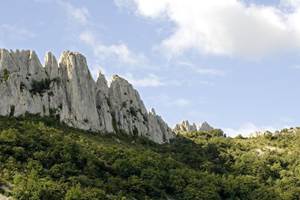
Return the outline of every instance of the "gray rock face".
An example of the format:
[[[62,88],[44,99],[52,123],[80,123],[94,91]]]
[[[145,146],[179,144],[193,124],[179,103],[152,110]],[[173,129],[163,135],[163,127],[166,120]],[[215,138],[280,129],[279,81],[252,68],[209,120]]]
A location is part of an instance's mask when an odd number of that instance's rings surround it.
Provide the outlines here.
[[[199,128],[199,131],[211,131],[215,129],[206,122],[203,122]]]
[[[189,132],[192,131],[197,131],[197,127],[195,123],[191,124],[190,125],[189,121],[185,120],[186,121],[183,121],[179,124],[176,125],[174,129],[174,131],[178,132],[181,131]]]
[[[154,112],[150,112],[148,113],[138,93],[129,82],[119,76],[115,75],[112,80],[109,90],[109,97],[110,103],[111,113],[113,120],[113,124],[114,128],[121,132],[130,133],[133,135],[144,136],[149,138],[154,141],[158,143],[168,142],[174,135],[172,131],[164,121]]]
[[[147,123],[147,111],[137,91],[124,79],[116,75],[114,75],[109,90],[109,97],[111,105],[112,116],[114,120],[115,125],[121,130],[125,132],[131,133],[135,135],[144,135],[148,132]]]
[[[178,124],[177,123],[174,129],[174,132],[178,133],[179,132],[183,132],[200,131],[210,131],[215,129],[206,122],[202,123],[199,127],[198,129],[195,123],[191,124],[190,125],[189,121],[185,120]]]
[[[54,55],[50,52],[48,52],[45,57],[45,70],[47,74],[50,79],[54,79],[58,77],[59,77],[59,70],[57,61]]]
[[[156,114],[154,109],[152,108],[148,116],[148,121],[149,133],[153,133],[147,135],[148,137],[149,138],[155,142],[160,143],[162,142],[160,141],[168,141],[174,137],[174,133],[173,132],[163,120],[161,117]],[[165,134],[166,133],[168,134]]]
[[[99,132],[115,133],[120,132],[140,136],[144,136],[158,143],[168,142],[175,135],[164,121],[153,111],[148,113],[138,93],[131,84],[124,79],[115,75],[109,88],[107,82],[103,74],[100,73],[96,83],[93,79],[88,68],[86,60],[84,56],[78,53],[67,51],[63,53],[58,63],[53,53],[46,53],[44,68],[41,64],[35,52],[31,51],[9,51],[4,49],[0,49],[0,115],[7,116],[19,116],[27,113],[34,114],[38,114],[42,116],[52,116],[57,117],[61,121],[72,127]]]
[[[48,98],[48,93],[46,93],[42,96],[35,92],[33,86],[32,82],[36,81],[40,81],[46,78],[46,74],[36,55],[33,51],[23,51],[9,52],[6,50],[1,50],[0,61],[0,78],[1,76],[0,85],[0,99],[1,97],[0,115],[6,115],[17,116],[23,114],[27,112],[34,114],[38,114],[43,115],[47,114],[46,102]]]
[[[62,111],[60,114],[60,119],[65,122],[69,125],[82,129],[95,131],[100,130],[100,123],[98,114],[96,108],[96,85],[89,71],[85,57],[78,53],[68,52],[64,52],[60,59],[59,66],[61,79],[61,83],[63,92]]]
[[[112,119],[111,110],[109,106],[110,102],[108,94],[109,89],[107,84],[107,80],[106,80],[104,75],[100,73],[99,74],[96,84],[96,108],[98,113],[100,125],[100,129],[106,132],[111,133],[115,132],[113,126],[112,122],[113,123]]]

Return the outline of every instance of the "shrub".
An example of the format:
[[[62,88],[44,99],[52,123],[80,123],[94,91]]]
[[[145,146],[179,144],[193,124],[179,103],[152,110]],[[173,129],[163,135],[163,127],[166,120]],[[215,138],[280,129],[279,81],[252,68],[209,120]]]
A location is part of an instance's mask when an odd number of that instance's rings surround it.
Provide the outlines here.
[[[11,117],[14,116],[15,108],[14,104],[13,106],[12,104],[10,107],[10,112],[9,116]]]
[[[137,112],[135,108],[131,106],[129,111],[132,116],[137,117]]]
[[[50,79],[43,79],[39,81],[35,80],[33,80],[31,84],[31,88],[30,92],[34,94],[41,94],[45,92],[50,89],[50,85],[51,81]]]
[[[22,93],[25,88],[26,90],[26,85],[22,82],[20,84],[20,90]]]
[[[7,69],[4,69],[3,72],[3,78],[6,82],[8,80],[10,73]]]

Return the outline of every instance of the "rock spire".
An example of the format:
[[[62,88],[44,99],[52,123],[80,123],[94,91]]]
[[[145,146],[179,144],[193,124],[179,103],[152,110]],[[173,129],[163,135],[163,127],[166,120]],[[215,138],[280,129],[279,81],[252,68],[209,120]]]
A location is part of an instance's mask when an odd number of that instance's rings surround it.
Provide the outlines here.
[[[215,129],[206,122],[204,122],[197,127],[198,126],[194,123],[192,124],[191,125],[189,121],[185,120],[180,123],[175,125],[174,132],[183,132],[200,131],[210,131]]]
[[[40,62],[35,52],[26,50],[9,51],[5,49],[0,49],[0,115],[5,116],[18,116],[25,115],[26,113],[57,117],[61,121],[72,127],[90,131],[115,134],[120,132],[133,135],[146,137],[158,143],[163,143],[167,142],[174,137],[174,133],[163,120],[163,119],[154,112],[148,112],[139,94],[128,81],[116,75],[113,78],[109,87],[104,75],[100,73],[97,81],[94,81],[88,68],[86,58],[81,54],[76,52],[66,51],[63,53],[58,61],[52,53],[47,53],[45,57],[45,62],[44,67]]]

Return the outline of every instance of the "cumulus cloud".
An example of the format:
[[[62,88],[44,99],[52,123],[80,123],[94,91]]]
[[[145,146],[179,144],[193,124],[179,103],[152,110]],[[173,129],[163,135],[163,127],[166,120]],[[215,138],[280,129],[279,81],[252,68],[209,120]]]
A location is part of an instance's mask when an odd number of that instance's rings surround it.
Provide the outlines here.
[[[225,76],[225,71],[218,69],[210,67],[206,67],[206,68],[200,66],[200,67],[195,65],[195,64],[188,62],[182,61],[184,62],[180,61],[182,62],[178,62],[178,64],[189,68],[193,71],[201,75],[219,76]]]
[[[99,73],[100,73],[106,76],[107,81],[111,81],[111,79],[108,75],[106,71],[102,66],[98,64],[95,64],[91,66],[90,69],[91,75],[93,76],[94,80],[97,80],[99,75]]]
[[[278,129],[272,126],[258,126],[253,123],[249,122],[244,124],[239,128],[237,129],[228,128],[224,128],[224,132],[229,136],[234,137],[240,134],[246,137],[253,136],[255,136],[256,133],[261,133],[266,131],[270,131],[273,132],[277,130],[279,130]]]
[[[138,15],[151,19],[166,19],[173,23],[175,27],[173,33],[166,38],[161,43],[162,47],[172,54],[179,54],[188,50],[193,49],[203,53],[231,56],[240,56],[250,58],[255,58],[260,57],[281,51],[287,51],[300,48],[300,5],[299,0],[283,0],[277,5],[269,6],[251,3],[250,4],[240,0],[183,0],[161,0],[157,1],[149,0],[115,0],[119,6],[129,5],[135,9]]]
[[[299,8],[300,4],[300,0],[281,0],[281,5],[285,7],[296,8],[296,9]]]
[[[123,63],[133,65],[139,64],[144,62],[145,61],[145,57],[141,54],[137,54],[133,52],[128,48],[126,44],[122,43],[109,45],[105,45],[98,39],[96,37],[91,31],[86,31],[81,33],[79,37],[81,41],[92,48],[95,56],[97,56],[97,58],[104,59],[110,58],[114,59],[115,58],[122,62]]]
[[[139,78],[138,78],[131,73],[127,73],[123,75],[121,75],[125,78],[132,84],[136,87],[152,87],[171,86],[177,87],[185,85],[186,86],[190,85],[190,83],[185,81],[181,81],[163,78],[151,73],[143,77]],[[187,101],[183,101],[181,100],[176,102],[178,103],[176,104],[182,104],[180,105],[186,104]]]
[[[57,3],[66,11],[66,15],[72,20],[82,27],[85,31],[80,32],[78,37],[80,41],[87,45],[93,50],[94,56],[101,60],[111,59],[115,59],[123,63],[131,65],[141,64],[146,58],[141,54],[136,54],[129,49],[126,44],[122,43],[106,45],[98,38],[96,36],[93,32],[93,28],[92,23],[90,18],[90,14],[89,10],[85,7],[77,7],[69,2],[62,0],[56,0]]]
[[[3,40],[7,38],[10,38],[16,40],[16,39],[18,40],[34,38],[37,35],[31,31],[21,27],[9,24],[0,24],[0,38],[4,38]]]
[[[64,8],[67,13],[68,16],[73,20],[82,25],[87,25],[89,22],[89,17],[90,15],[88,9],[85,7],[75,7],[74,5],[67,1],[61,0],[57,0],[57,3]]]
[[[135,76],[131,73],[126,73],[122,76],[126,79],[132,84],[136,87],[157,87],[166,86],[179,87],[183,87],[185,88],[193,86],[193,82],[189,80],[181,80],[171,79],[164,77],[157,76],[156,74],[150,73],[147,75],[143,77],[139,78]],[[201,85],[207,86],[211,86],[215,85],[211,82],[207,81],[199,81],[198,84]],[[180,98],[180,101],[177,101],[177,104],[186,105],[187,105],[186,101],[182,101]],[[169,103],[169,99],[167,100],[166,101],[167,97],[164,97],[164,100]]]
[[[157,87],[165,85],[165,84],[158,76],[154,74],[150,74],[145,77],[141,78],[136,78],[130,73],[128,73],[124,75],[124,79],[125,78],[132,84],[136,87]]]
[[[9,41],[23,41],[32,39],[36,37],[36,34],[30,30],[27,29],[23,27],[18,26],[11,24],[0,24],[0,45],[1,47],[5,47],[8,45]]]

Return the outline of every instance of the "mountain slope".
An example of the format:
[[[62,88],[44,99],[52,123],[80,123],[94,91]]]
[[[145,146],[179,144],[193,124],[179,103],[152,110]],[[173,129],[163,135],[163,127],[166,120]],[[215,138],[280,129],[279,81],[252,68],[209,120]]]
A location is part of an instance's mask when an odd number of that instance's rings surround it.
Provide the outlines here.
[[[284,130],[276,134],[267,133],[261,136],[253,138],[228,138],[219,130],[204,132],[190,132],[171,140],[170,144],[158,145],[145,138],[125,135],[101,135],[90,132],[86,132],[67,127],[50,118],[42,118],[34,116],[17,118],[0,117],[0,182],[1,188],[7,188],[0,191],[7,196],[13,196],[18,199],[176,199],[296,199],[300,196],[299,156],[299,146],[300,138],[298,129]]]
[[[166,199],[168,195],[178,198],[182,198],[186,195],[182,193],[184,189],[178,184],[184,176],[189,181],[194,181],[198,186],[207,187],[199,178],[206,177],[213,180],[208,174],[197,173],[184,164],[177,161],[167,154],[159,152],[165,148],[146,139],[124,135],[115,136],[111,135],[102,136],[66,127],[58,124],[47,118],[41,119],[31,116],[26,119],[1,118],[0,133],[0,145],[1,157],[0,174],[3,182],[13,184],[11,195],[18,199],[125,199],[121,197],[129,199]],[[209,196],[217,195],[211,191],[203,193]]]

